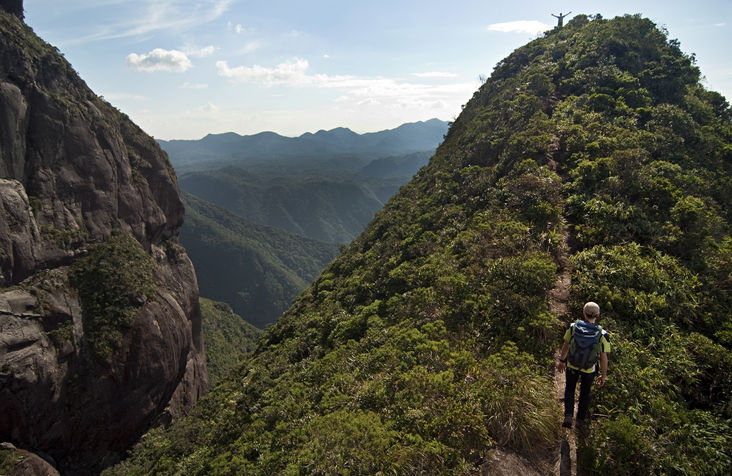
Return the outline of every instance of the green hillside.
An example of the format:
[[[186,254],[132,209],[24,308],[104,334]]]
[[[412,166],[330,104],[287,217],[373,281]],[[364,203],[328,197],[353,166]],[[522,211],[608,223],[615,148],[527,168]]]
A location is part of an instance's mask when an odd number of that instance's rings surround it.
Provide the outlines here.
[[[222,209],[188,194],[183,195],[186,208],[186,220],[181,230],[180,239],[195,266],[201,295],[227,303],[248,322],[262,328],[276,320],[291,304],[295,297],[307,287],[330,261],[337,255],[338,246],[324,243],[287,233],[281,230],[250,223]]]
[[[292,172],[275,175],[256,173],[243,168],[227,167],[222,169],[188,173],[181,176],[179,182],[182,190],[227,210],[250,222],[280,229],[319,241],[342,244],[348,243],[361,233],[365,226],[384,205],[380,197],[390,198],[409,178],[381,179],[359,177],[351,174],[326,171],[311,175],[300,175],[299,168]],[[381,188],[388,187],[387,193],[382,193]]]
[[[228,304],[200,297],[200,303],[202,318],[202,328],[205,336],[207,365],[209,376],[209,383],[212,387],[228,374],[231,370],[239,365],[247,353],[255,349],[262,331],[248,323],[240,316],[236,314]]]
[[[732,111],[722,95],[703,89],[693,60],[649,20],[629,16],[608,20],[581,16],[527,44],[499,63],[489,80],[475,93],[430,162],[376,216],[369,226],[269,330],[256,351],[176,426],[149,434],[128,459],[107,474],[478,474],[494,447],[526,456],[543,474],[555,463],[561,413],[553,389],[553,357],[568,322],[578,316],[584,300],[597,300],[603,311],[601,322],[613,341],[607,386],[594,392],[589,436],[580,441],[583,466],[603,474],[730,474],[732,467],[731,397],[732,291]],[[557,301],[559,276],[569,278],[567,314]]]

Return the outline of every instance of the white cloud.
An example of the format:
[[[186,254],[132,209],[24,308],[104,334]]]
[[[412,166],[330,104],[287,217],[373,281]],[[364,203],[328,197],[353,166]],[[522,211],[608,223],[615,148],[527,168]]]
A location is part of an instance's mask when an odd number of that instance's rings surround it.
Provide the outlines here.
[[[247,54],[251,53],[257,50],[261,47],[261,43],[257,40],[253,40],[246,43],[242,49],[242,53]]]
[[[184,82],[181,86],[182,88],[187,89],[206,89],[208,88],[208,84],[202,83],[194,83]]]
[[[147,54],[139,55],[135,53],[129,54],[126,59],[126,65],[134,70],[152,72],[158,71],[179,72],[183,72],[192,67],[192,63],[186,54],[177,50],[165,50],[161,48],[156,48]]]
[[[442,78],[446,79],[459,77],[459,75],[454,73],[447,72],[433,71],[434,72],[417,73],[413,73],[413,75],[419,78]]]
[[[303,84],[309,82],[309,78],[305,73],[309,63],[305,60],[297,58],[281,64],[273,68],[268,68],[258,65],[254,65],[250,67],[240,66],[231,69],[226,61],[218,61],[216,64],[219,75],[242,82],[260,82],[268,85],[277,84]]]
[[[255,28],[246,26],[239,23],[234,24],[233,22],[229,21],[227,25],[228,30],[233,32],[239,35],[244,35],[242,34],[250,35],[255,32]]]
[[[186,112],[186,114],[216,114],[220,112],[221,108],[209,102],[209,103],[198,107]]]
[[[487,28],[488,31],[494,31],[508,33],[523,33],[536,34],[541,33],[552,28],[550,25],[534,20],[520,20],[514,21],[490,24]]]
[[[183,52],[189,57],[202,58],[210,56],[216,51],[216,47],[212,45],[207,46],[203,47],[198,47],[187,45],[189,46],[182,47],[181,50]]]
[[[351,102],[358,105],[366,105],[387,104],[391,106],[425,108],[431,108],[463,100],[475,90],[476,85],[471,83],[425,84],[410,82],[403,79],[378,77],[373,78],[344,75],[308,74],[309,63],[306,59],[294,58],[271,68],[259,65],[230,67],[226,61],[217,61],[218,74],[238,82],[259,83],[267,86],[282,85],[336,89],[341,90],[345,93],[333,101],[343,103]]]
[[[717,23],[713,25],[716,27],[722,27],[726,26],[726,23],[722,22],[721,23]]]

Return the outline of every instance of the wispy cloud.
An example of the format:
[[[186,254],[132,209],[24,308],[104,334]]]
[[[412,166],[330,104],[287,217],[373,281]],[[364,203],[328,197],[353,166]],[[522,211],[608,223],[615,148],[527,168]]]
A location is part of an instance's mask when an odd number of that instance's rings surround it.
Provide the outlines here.
[[[184,82],[181,86],[181,88],[188,89],[196,89],[200,90],[208,88],[208,84],[202,83],[196,83]]]
[[[187,112],[197,114],[215,114],[220,112],[221,108],[212,103],[208,102],[207,104],[197,107]]]
[[[67,41],[68,44],[81,44],[95,41],[124,38],[145,35],[153,32],[172,29],[185,30],[210,22],[222,16],[235,0],[202,0],[194,2],[184,2],[173,0],[136,0],[124,2],[111,1],[109,5],[124,3],[125,12],[135,12],[130,16],[126,16],[115,23],[98,25],[94,32],[86,36]],[[100,4],[93,4],[87,8],[100,8]]]
[[[519,20],[517,21],[506,22],[490,24],[487,28],[488,31],[493,31],[507,33],[523,33],[536,34],[541,33],[552,28],[550,25],[534,20]]]
[[[261,48],[261,44],[260,41],[255,40],[245,43],[244,45],[241,51],[241,52],[245,54],[249,54]]]
[[[282,63],[273,68],[269,68],[258,65],[249,66],[241,66],[230,68],[226,61],[218,61],[216,64],[219,75],[241,82],[259,82],[269,85],[290,83],[288,84],[301,84],[310,83],[312,78],[307,76],[305,72],[308,67],[308,61],[296,58],[293,60]]]
[[[160,48],[156,48],[149,53],[140,55],[133,53],[129,54],[126,59],[127,66],[135,70],[150,72],[160,71],[177,72],[183,72],[192,67],[192,63],[186,54],[177,50],[165,50]]]
[[[722,22],[714,24],[715,27],[722,27],[726,26],[726,23]]]
[[[188,56],[196,58],[202,58],[210,56],[216,51],[216,47],[212,45],[201,47],[187,45],[179,49]]]
[[[459,77],[459,75],[454,73],[437,71],[432,71],[434,72],[413,73],[413,75],[419,78],[442,78],[446,79]]]
[[[337,89],[342,90],[345,94],[334,100],[338,102],[354,102],[360,105],[397,104],[412,106],[444,107],[445,101],[452,102],[457,97],[464,97],[474,91],[476,85],[471,83],[425,84],[412,82],[399,78],[377,77],[373,78],[345,75],[308,74],[309,61],[299,58],[293,58],[274,67],[266,67],[259,65],[230,67],[226,61],[220,61],[216,63],[219,75],[240,82],[257,83],[268,86],[281,85]],[[443,74],[441,78],[454,78]],[[432,78],[438,76],[426,76]]]
[[[236,24],[230,21],[227,24],[228,30],[233,32],[239,35],[247,34],[248,35],[252,34],[256,31],[253,27],[249,27],[236,22]]]

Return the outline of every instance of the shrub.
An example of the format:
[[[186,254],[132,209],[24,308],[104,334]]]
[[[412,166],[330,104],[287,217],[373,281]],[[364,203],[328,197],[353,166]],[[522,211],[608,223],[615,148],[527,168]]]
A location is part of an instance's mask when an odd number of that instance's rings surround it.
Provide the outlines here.
[[[72,285],[78,289],[84,312],[84,331],[86,340],[92,353],[102,360],[109,362],[115,349],[119,346],[124,330],[131,326],[138,308],[156,292],[156,286],[153,276],[155,265],[153,259],[144,251],[139,243],[129,234],[119,230],[114,230],[108,241],[94,245],[90,249],[88,255],[74,263],[69,274]]]
[[[553,444],[557,435],[560,410],[554,399],[552,388],[553,384],[550,380],[538,374],[532,366],[533,359],[530,355],[518,351],[517,347],[509,342],[497,353],[488,358],[485,367],[485,375],[480,376],[482,381],[481,388],[485,411],[488,418],[487,427],[490,434],[501,446],[507,446],[528,454],[533,454]]]
[[[626,331],[645,339],[653,335],[663,335],[666,324],[675,323],[683,327],[694,328],[703,322],[703,314],[698,305],[701,299],[698,278],[671,256],[649,249],[645,250],[635,243],[625,245],[611,246],[597,246],[573,255],[572,261],[576,268],[572,278],[572,292],[578,302],[584,299],[596,300],[606,315],[613,317]]]

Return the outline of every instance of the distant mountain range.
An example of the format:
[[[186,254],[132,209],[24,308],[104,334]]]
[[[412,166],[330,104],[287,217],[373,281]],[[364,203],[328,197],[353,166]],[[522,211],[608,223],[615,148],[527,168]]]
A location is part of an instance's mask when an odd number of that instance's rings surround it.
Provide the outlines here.
[[[202,295],[227,303],[248,322],[262,328],[273,322],[337,254],[338,246],[349,243],[384,205],[429,159],[447,131],[448,123],[434,119],[429,121],[402,125],[396,129],[361,135],[342,128],[289,138],[272,133],[243,136],[232,133],[207,136],[199,141],[160,141],[176,167],[187,210],[186,220],[180,238],[196,268]]]
[[[234,133],[210,134],[199,140],[157,140],[169,156],[178,173],[196,170],[209,170],[227,165],[248,166],[275,162],[320,163],[325,160],[330,162],[330,168],[334,167],[333,158],[338,158],[339,167],[355,171],[375,159],[434,149],[441,143],[449,123],[436,119],[404,124],[394,129],[371,133],[358,134],[346,128],[338,128],[327,131],[323,130],[313,133],[307,133],[295,138],[282,136],[273,132],[265,132],[244,136]]]

